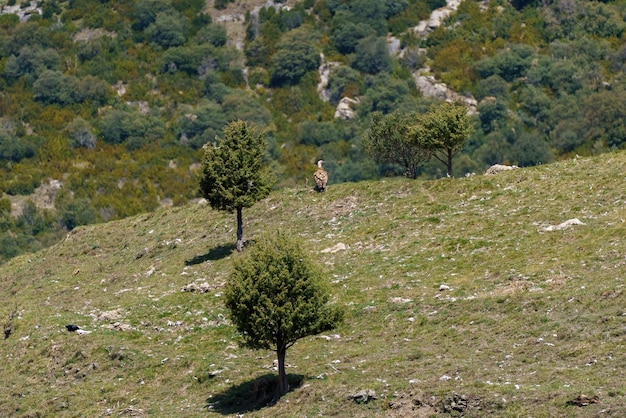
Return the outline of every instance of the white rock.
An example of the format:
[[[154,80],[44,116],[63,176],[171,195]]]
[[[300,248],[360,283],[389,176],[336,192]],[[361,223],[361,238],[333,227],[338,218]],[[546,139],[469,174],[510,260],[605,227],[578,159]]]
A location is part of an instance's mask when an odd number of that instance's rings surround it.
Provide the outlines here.
[[[356,112],[354,111],[353,106],[360,103],[358,96],[353,99],[347,97],[343,97],[340,101],[337,106],[334,116],[335,119],[340,118],[346,120],[352,119],[356,116]]]
[[[408,303],[413,301],[412,299],[408,299],[399,297],[393,297],[389,299],[389,302],[394,303],[401,304]]]
[[[343,243],[339,242],[341,243],[337,243],[335,246],[331,247],[321,250],[321,253],[335,253],[339,251],[343,251],[347,250],[347,245]]]
[[[578,219],[577,218],[573,218],[565,221],[558,225],[554,226],[551,225],[542,229],[545,231],[556,231],[566,229],[574,225],[586,225]]]
[[[516,169],[519,167],[515,165],[510,166],[499,164],[494,164],[487,170],[485,174],[488,175],[494,175],[503,171],[507,171],[511,170]]]

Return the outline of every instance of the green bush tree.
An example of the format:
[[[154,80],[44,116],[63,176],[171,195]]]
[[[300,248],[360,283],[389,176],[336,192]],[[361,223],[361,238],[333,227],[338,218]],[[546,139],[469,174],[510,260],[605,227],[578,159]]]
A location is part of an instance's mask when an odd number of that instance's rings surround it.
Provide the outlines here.
[[[183,16],[176,12],[170,12],[157,14],[155,21],[145,29],[146,36],[153,42],[165,48],[183,45],[186,40],[185,26],[188,25]]]
[[[75,117],[66,127],[66,129],[68,136],[69,143],[72,148],[84,147],[88,149],[94,149],[96,146],[96,137],[93,131],[93,129],[89,122],[80,117]]]
[[[45,70],[33,85],[33,90],[35,94],[35,98],[49,104],[58,104],[65,105],[75,103],[75,96],[77,89],[77,84],[75,78],[60,71]]]
[[[352,65],[355,68],[369,74],[377,74],[382,71],[388,71],[391,67],[391,58],[388,51],[385,37],[368,36],[368,37],[360,40],[357,44],[355,50],[355,56]]]
[[[172,10],[169,3],[161,0],[140,0],[135,3],[135,9],[133,15],[133,29],[141,31],[145,29],[156,21],[157,15],[159,13],[166,13]]]
[[[74,199],[69,197],[65,200],[61,201],[57,200],[57,208],[60,225],[68,230],[71,230],[78,226],[92,224],[96,222],[97,218],[95,210],[92,206],[90,201],[86,198]]]
[[[28,141],[17,137],[7,132],[0,131],[0,164],[6,161],[17,162],[27,158],[31,158],[35,155],[36,151],[35,147]]]
[[[415,136],[413,142],[426,144],[433,156],[446,166],[448,177],[452,176],[452,161],[454,156],[460,152],[474,131],[474,127],[466,107],[446,102],[442,104],[434,106],[429,112],[419,118],[419,122],[411,131],[411,135]]]
[[[350,15],[342,11],[337,14],[333,20],[333,24],[335,27],[332,32],[332,39],[338,51],[343,54],[349,54],[354,52],[357,45],[360,40],[375,32],[371,27],[363,23],[356,23],[352,20]]]
[[[272,84],[276,85],[291,84],[296,84],[307,72],[318,68],[320,60],[319,52],[315,43],[317,36],[310,28],[305,27],[301,27],[285,34],[277,46],[277,51],[272,60]]]
[[[207,43],[211,44],[216,47],[220,47],[225,45],[228,39],[227,31],[224,25],[218,24],[211,24],[205,26],[199,30],[194,39],[198,44]]]
[[[409,131],[416,121],[416,115],[396,112],[385,115],[377,111],[372,113],[370,128],[364,138],[364,146],[366,151],[376,162],[386,164],[398,164],[404,167],[406,176],[413,179],[417,178],[419,165],[430,156],[430,152],[424,143],[419,142],[422,138],[417,135],[409,135]]]
[[[203,196],[215,210],[236,211],[237,221],[237,241],[236,248],[240,253],[243,249],[243,231],[242,210],[249,207],[269,194],[274,183],[274,178],[269,167],[264,160],[267,144],[263,133],[259,132],[255,126],[247,122],[239,120],[227,124],[223,130],[224,138],[217,137],[214,143],[207,143],[204,147],[203,165],[200,181],[200,189]]]
[[[277,352],[279,379],[279,396],[288,392],[288,382],[285,370],[285,358],[287,349],[295,344],[297,340],[329,330],[338,325],[342,319],[342,311],[335,306],[328,304],[329,295],[320,272],[314,263],[309,260],[306,253],[300,244],[280,233],[259,240],[244,257],[235,261],[225,292],[225,302],[232,320],[243,339],[245,345],[253,349],[269,349]]]
[[[105,142],[111,144],[119,144],[129,142],[145,144],[155,141],[163,137],[164,129],[163,122],[158,118],[141,114],[138,110],[130,107],[126,109],[114,109],[109,111],[103,115],[98,123],[100,134]]]

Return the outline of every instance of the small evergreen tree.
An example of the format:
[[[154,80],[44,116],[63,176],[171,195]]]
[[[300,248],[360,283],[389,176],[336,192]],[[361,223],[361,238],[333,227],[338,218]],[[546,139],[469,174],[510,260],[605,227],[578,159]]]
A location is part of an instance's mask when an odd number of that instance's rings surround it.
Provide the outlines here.
[[[319,271],[313,263],[308,260],[305,252],[299,243],[278,232],[257,242],[244,257],[235,261],[225,292],[226,306],[230,312],[231,319],[241,334],[245,345],[253,349],[271,349],[277,353],[279,376],[279,396],[288,392],[288,383],[285,371],[285,360],[286,350],[298,340],[334,328],[342,319],[342,311],[338,308],[328,304],[329,296]]]
[[[207,143],[204,147],[204,155],[202,173],[200,181],[200,188],[203,195],[215,210],[237,211],[237,251],[243,251],[243,232],[242,209],[250,207],[258,201],[266,197],[270,192],[274,183],[274,178],[264,160],[267,143],[263,135],[250,123],[239,120],[230,123],[223,128],[224,138],[216,137],[216,143]]]

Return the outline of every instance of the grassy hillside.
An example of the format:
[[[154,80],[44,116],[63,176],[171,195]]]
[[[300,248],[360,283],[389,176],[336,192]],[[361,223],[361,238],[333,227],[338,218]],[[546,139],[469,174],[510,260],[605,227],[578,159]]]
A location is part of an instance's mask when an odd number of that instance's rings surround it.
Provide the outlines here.
[[[485,176],[429,181],[392,180],[331,185],[324,195],[305,188],[280,190],[244,213],[244,237],[251,241],[276,228],[298,236],[312,248],[312,255],[325,269],[336,302],[346,307],[346,323],[331,333],[299,341],[286,355],[293,390],[273,406],[260,406],[272,393],[274,352],[253,352],[238,347],[236,334],[226,315],[221,294],[234,257],[235,217],[200,204],[166,209],[110,223],[76,228],[63,242],[40,252],[11,259],[0,272],[0,320],[9,336],[0,342],[3,383],[0,387],[0,416],[216,416],[243,413],[247,416],[428,416],[439,414],[474,416],[626,416],[626,306],[625,183],[626,153],[610,153],[598,157],[583,158]],[[69,333],[64,327],[75,323],[90,334]],[[558,224],[577,218],[582,224],[559,229]],[[582,395],[593,399],[587,406],[576,406]],[[362,391],[371,394],[353,400]]]

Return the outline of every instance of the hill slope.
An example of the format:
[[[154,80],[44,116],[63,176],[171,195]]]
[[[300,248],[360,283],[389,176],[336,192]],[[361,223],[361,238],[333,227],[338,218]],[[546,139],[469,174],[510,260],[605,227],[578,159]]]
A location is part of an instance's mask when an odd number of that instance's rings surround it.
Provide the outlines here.
[[[251,240],[277,227],[300,238],[318,251],[312,255],[326,270],[336,302],[346,307],[346,324],[332,333],[300,341],[287,352],[288,371],[296,388],[274,405],[258,409],[271,393],[273,353],[241,349],[226,316],[221,294],[233,257],[235,217],[199,204],[167,209],[111,223],[77,228],[61,243],[40,252],[12,259],[0,271],[1,317],[7,338],[0,342],[2,365],[0,416],[175,416],[199,416],[244,413],[249,416],[428,416],[435,413],[471,416],[624,416],[626,409],[625,308],[626,236],[625,153],[611,153],[599,157],[583,158],[487,176],[421,182],[403,179],[335,185],[322,195],[305,188],[279,191],[244,213],[244,237]],[[89,334],[68,333],[67,324],[76,324]],[[557,226],[572,218],[582,222],[561,229]],[[592,401],[578,407],[583,395]]]

